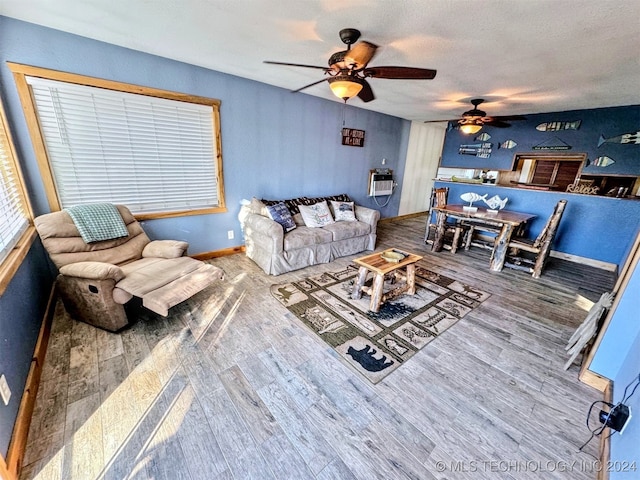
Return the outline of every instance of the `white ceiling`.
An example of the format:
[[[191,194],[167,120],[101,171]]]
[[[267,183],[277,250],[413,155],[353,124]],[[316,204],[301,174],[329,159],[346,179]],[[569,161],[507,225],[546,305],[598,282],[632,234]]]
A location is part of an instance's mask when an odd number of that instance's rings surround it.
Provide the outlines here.
[[[509,115],[640,104],[640,0],[197,0],[0,0],[0,14],[72,33],[294,90],[324,77],[320,70],[262,64],[263,59],[325,66],[330,54],[346,48],[339,39],[338,30],[349,27],[361,30],[363,39],[381,46],[369,66],[396,65],[438,69],[434,80],[405,80],[369,79],[377,99],[366,104],[356,98],[348,101],[352,105],[412,120],[438,120],[456,118],[471,107],[469,100],[480,96],[492,101],[481,106],[490,115]],[[331,93],[326,81],[304,91],[308,94],[338,101]]]

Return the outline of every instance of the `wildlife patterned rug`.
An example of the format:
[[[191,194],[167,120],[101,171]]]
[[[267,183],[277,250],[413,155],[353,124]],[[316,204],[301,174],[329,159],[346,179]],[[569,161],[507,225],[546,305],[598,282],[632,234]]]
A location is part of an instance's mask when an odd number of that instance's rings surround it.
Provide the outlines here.
[[[309,328],[335,349],[344,360],[374,384],[396,369],[445,330],[489,298],[490,294],[422,267],[419,261],[416,270],[416,293],[412,295],[405,294],[383,304],[377,314],[368,310],[370,297],[364,293],[361,299],[351,299],[351,293],[359,269],[352,265],[342,270],[322,274],[291,283],[271,285],[271,294]],[[385,279],[385,291],[402,284],[392,284],[393,279]],[[366,284],[372,284],[371,273]]]

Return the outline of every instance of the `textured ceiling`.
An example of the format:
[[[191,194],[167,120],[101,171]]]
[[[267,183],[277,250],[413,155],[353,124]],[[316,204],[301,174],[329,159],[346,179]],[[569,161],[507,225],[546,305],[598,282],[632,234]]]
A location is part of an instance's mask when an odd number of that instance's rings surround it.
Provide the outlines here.
[[[356,98],[348,101],[352,105],[412,120],[438,120],[456,118],[471,107],[469,100],[480,96],[490,101],[481,107],[490,115],[509,115],[640,104],[640,0],[285,0],[0,0],[0,14],[56,29],[294,90],[324,77],[320,70],[262,64],[263,59],[325,66],[330,54],[344,49],[337,32],[347,26],[361,30],[363,38],[381,47],[369,66],[396,65],[438,69],[435,80],[405,80],[369,79],[377,99],[366,104]],[[303,92],[336,101],[325,81]]]

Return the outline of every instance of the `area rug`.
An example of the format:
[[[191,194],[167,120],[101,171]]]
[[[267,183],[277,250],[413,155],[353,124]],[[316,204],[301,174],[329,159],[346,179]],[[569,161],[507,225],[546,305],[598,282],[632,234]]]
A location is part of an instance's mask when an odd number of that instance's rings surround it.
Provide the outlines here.
[[[381,380],[400,366],[439,335],[490,297],[488,293],[425,268],[419,261],[416,270],[416,293],[412,295],[402,295],[382,305],[379,312],[375,313],[368,310],[370,297],[363,294],[361,299],[351,299],[351,293],[358,270],[355,266],[306,278],[296,282],[272,285],[271,294],[309,328],[334,349],[350,365],[374,384]],[[399,286],[389,284],[393,280],[385,280],[385,290]],[[371,277],[366,282],[371,283]]]

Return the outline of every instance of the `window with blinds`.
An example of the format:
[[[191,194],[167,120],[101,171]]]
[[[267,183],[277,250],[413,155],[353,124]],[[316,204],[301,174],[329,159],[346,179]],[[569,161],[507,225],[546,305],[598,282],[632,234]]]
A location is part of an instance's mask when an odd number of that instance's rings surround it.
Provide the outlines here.
[[[28,208],[23,193],[23,188],[13,149],[6,119],[1,104],[0,106],[0,265],[3,263],[19,242],[23,234],[29,226]]]
[[[135,215],[152,216],[224,212],[218,100],[172,94],[180,99],[162,97],[162,91],[140,87],[136,88],[154,93],[144,94],[35,76],[25,75],[40,131],[59,208],[104,201],[126,205]],[[120,84],[126,86],[125,90],[135,90],[135,86]],[[191,102],[188,98],[197,98],[198,102]]]

